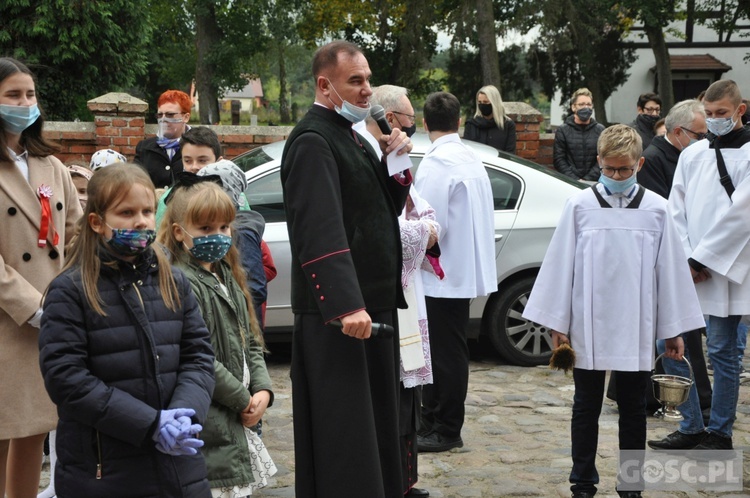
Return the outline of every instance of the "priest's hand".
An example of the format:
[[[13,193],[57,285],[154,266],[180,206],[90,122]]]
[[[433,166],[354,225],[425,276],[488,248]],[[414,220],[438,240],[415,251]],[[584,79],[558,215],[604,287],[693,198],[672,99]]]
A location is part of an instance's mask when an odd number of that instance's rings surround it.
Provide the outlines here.
[[[711,275],[707,268],[705,268],[699,271],[694,270],[692,267],[690,269],[693,280],[696,284],[707,280],[711,278]]]
[[[552,330],[550,330],[553,346],[554,350],[562,344],[571,344],[568,336],[559,332]]]
[[[368,339],[371,334],[372,319],[365,310],[361,310],[345,316],[340,319],[342,326],[342,333],[349,336],[359,339]]]
[[[684,350],[684,344],[682,336],[678,336],[673,338],[667,339],[665,341],[665,353],[664,353],[666,357],[680,362],[683,358]]]

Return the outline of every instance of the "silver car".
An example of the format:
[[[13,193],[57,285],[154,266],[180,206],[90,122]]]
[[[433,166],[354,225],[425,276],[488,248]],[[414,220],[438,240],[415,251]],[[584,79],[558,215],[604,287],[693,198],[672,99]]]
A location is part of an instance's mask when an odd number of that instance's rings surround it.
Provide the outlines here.
[[[468,338],[476,338],[481,334],[487,335],[498,352],[510,363],[527,366],[547,363],[551,352],[551,339],[546,328],[522,318],[523,311],[550,240],[567,198],[587,185],[572,180],[560,174],[513,155],[504,153],[499,156],[496,149],[465,140],[480,157],[485,165],[492,187],[495,210],[494,217],[498,290],[489,296],[473,299],[470,310],[471,325]],[[264,239],[270,248],[279,274],[269,283],[266,317],[266,337],[269,342],[288,335],[293,326],[290,296],[291,259],[280,178],[280,162],[285,140],[254,149],[235,158],[234,162],[246,172],[248,183],[246,194],[251,207],[266,218]],[[427,134],[417,133],[412,138],[414,147],[410,155],[415,171],[430,145]]]

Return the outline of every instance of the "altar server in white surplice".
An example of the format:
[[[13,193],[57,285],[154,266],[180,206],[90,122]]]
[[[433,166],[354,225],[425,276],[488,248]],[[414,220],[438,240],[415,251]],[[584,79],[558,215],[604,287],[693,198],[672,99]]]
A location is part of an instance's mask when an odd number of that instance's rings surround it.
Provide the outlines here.
[[[666,200],[638,185],[635,176],[643,162],[641,140],[636,131],[626,125],[615,125],[603,131],[597,143],[598,160],[602,173],[598,183],[570,198],[554,234],[523,316],[552,329],[553,345],[569,341],[576,353],[576,363],[573,374],[575,390],[571,428],[573,466],[570,479],[573,496],[594,496],[599,478],[595,465],[598,435],[598,420],[602,405],[606,370],[617,371],[616,384],[621,450],[643,450],[646,442],[646,403],[644,394],[653,364],[655,338],[666,339],[668,357],[681,360],[683,345],[679,333],[701,327],[703,319],[679,238],[668,214]],[[618,482],[619,496],[639,497],[641,484]]]

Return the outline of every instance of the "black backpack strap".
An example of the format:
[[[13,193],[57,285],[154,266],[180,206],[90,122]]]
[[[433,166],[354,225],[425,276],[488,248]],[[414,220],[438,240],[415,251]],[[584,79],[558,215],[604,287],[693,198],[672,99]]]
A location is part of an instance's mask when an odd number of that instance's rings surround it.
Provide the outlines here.
[[[599,203],[602,208],[611,208],[612,206],[608,204],[604,198],[601,195],[596,187],[598,183],[594,183],[591,187]]]
[[[717,167],[719,174],[720,183],[724,188],[728,196],[731,198],[735,190],[732,180],[728,173],[723,157],[717,144],[716,143],[715,150],[717,161]]]
[[[635,195],[633,199],[626,207],[632,209],[638,209],[643,198],[645,193],[645,188],[638,184],[638,191]],[[598,191],[596,187],[597,184],[593,184],[591,187],[599,203],[602,208],[610,208],[612,207],[603,197]]]

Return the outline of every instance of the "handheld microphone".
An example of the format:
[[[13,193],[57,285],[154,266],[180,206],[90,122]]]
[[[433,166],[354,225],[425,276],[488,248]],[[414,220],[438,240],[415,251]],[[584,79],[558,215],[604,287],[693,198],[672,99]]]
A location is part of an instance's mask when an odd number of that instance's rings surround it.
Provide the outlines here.
[[[382,133],[386,135],[390,135],[392,131],[390,126],[385,117],[386,112],[382,106],[378,105],[373,105],[370,110],[370,115],[375,121],[378,125]]]
[[[371,324],[371,338],[381,337],[386,339],[393,338],[395,331],[393,327],[389,325],[381,323],[373,322]],[[331,325],[340,328],[344,327],[340,320],[336,319],[328,323]]]

